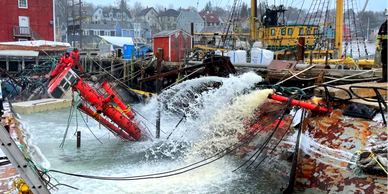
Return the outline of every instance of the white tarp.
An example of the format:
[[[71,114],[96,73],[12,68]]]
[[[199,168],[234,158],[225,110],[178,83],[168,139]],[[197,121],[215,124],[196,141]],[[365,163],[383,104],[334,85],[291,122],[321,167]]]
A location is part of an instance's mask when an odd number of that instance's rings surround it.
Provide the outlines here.
[[[39,55],[39,52],[38,51],[34,51],[18,50],[0,50],[0,56],[24,56],[35,57]]]
[[[101,38],[115,46],[122,47],[123,47],[124,44],[129,45],[134,45],[133,40],[132,38],[128,37],[118,37],[104,36],[100,36]]]
[[[256,48],[252,48],[251,53],[251,63],[264,64],[269,64],[273,60],[274,54],[273,52],[268,50]]]
[[[59,46],[70,47],[71,45],[69,43],[57,42],[41,40],[37,40],[39,41],[27,41],[9,42],[0,42],[0,44],[7,45],[25,46],[37,47],[42,46],[50,46],[54,47]]]

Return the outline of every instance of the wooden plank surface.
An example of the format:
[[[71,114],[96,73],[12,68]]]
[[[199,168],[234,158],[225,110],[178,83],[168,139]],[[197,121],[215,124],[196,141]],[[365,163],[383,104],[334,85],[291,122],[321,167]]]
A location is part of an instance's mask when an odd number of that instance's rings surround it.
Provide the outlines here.
[[[366,82],[365,82],[361,83],[357,83],[355,84],[343,85],[337,86],[337,87],[346,89],[346,90],[350,91],[349,88],[351,86],[365,86],[376,87],[387,88],[387,83]],[[352,88],[352,89],[355,93],[361,97],[372,97],[376,96],[375,92],[371,89],[367,88]],[[344,90],[333,88],[328,87],[329,92],[331,96],[344,99],[349,98],[349,96]],[[320,96],[320,94],[323,98],[327,97],[325,95],[325,91],[323,87],[319,87],[314,90],[314,94]],[[387,91],[385,90],[379,90],[380,94],[384,96],[387,96]],[[353,97],[355,97],[354,94]]]

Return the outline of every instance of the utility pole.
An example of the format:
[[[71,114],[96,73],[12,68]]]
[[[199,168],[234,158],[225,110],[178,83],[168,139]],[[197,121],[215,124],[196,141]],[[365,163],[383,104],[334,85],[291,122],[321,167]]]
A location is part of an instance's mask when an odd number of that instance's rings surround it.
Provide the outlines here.
[[[75,47],[75,30],[74,25],[75,27],[74,19],[75,21],[74,10],[74,0],[72,0],[72,4],[71,8],[72,12],[72,46]]]
[[[79,39],[80,45],[81,50],[82,48],[82,38],[83,34],[82,25],[82,20],[83,18],[81,8],[82,8],[82,4],[81,0],[79,0],[79,33],[80,41]]]

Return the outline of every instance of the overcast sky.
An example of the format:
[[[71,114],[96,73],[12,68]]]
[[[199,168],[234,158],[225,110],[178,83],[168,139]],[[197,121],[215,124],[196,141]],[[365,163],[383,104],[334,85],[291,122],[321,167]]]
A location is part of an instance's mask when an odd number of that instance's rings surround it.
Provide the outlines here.
[[[129,5],[131,6],[137,1],[141,2],[145,6],[154,6],[157,4],[161,4],[167,8],[169,4],[173,4],[175,9],[180,8],[178,7],[186,8],[189,6],[197,7],[198,2],[198,10],[201,10],[204,6],[209,0],[150,0],[129,0]],[[365,10],[378,11],[382,11],[387,8],[387,0],[370,0]],[[268,0],[269,4],[273,4],[275,2],[277,6],[281,3],[285,4],[289,6],[298,7],[302,7],[303,0]],[[231,6],[235,0],[210,0],[213,6],[226,7],[227,5]],[[83,0],[87,2],[92,2],[96,5],[115,5],[116,0]],[[363,8],[366,0],[353,0],[357,2],[357,6],[359,11]],[[305,0],[304,7],[306,10],[310,7],[312,0]],[[330,0],[331,4],[330,8],[334,8],[335,0]],[[242,0],[247,3],[250,4],[250,0]],[[348,2],[353,1],[351,0]],[[260,0],[257,1],[260,2]],[[343,1],[346,2],[348,1]]]

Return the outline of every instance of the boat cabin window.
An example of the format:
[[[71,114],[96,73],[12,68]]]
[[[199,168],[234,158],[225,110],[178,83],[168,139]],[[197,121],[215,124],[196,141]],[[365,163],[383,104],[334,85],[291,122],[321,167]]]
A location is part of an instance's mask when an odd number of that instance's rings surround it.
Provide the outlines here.
[[[292,35],[293,31],[293,28],[288,28],[288,35]]]
[[[299,30],[299,35],[303,35],[304,33],[304,28],[302,26]]]
[[[314,35],[318,35],[318,29],[314,29]]]
[[[282,28],[281,31],[281,35],[286,35],[286,28]]]
[[[275,29],[271,29],[271,36],[274,36],[275,34]]]

